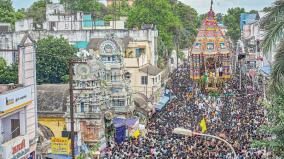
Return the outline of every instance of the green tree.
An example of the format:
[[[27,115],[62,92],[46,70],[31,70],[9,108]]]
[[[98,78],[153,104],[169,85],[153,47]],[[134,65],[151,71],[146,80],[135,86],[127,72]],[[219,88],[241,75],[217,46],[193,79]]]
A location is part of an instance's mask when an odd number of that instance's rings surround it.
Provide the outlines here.
[[[271,102],[263,101],[262,104],[268,111],[267,115],[268,119],[268,123],[265,123],[267,124],[261,126],[259,130],[259,135],[267,136],[267,138],[263,140],[255,140],[252,145],[255,147],[262,148],[268,148],[272,150],[273,150],[274,154],[275,155],[281,158],[284,158],[284,107],[284,100],[283,96],[274,96],[271,100]],[[271,158],[276,158],[275,156]]]
[[[51,1],[44,0],[40,0],[35,2],[27,9],[27,10],[25,14],[27,18],[32,18],[35,23],[39,23],[39,24],[44,22],[46,19],[46,4],[50,2]]]
[[[144,24],[154,24],[157,28],[159,32],[159,35],[161,38],[162,43],[166,46],[167,51],[159,49],[159,50],[163,52],[159,52],[160,58],[167,55],[165,52],[170,52],[174,47],[174,36],[177,30],[179,30],[182,26],[179,17],[173,13],[173,9],[168,0],[154,0],[156,1],[148,0],[136,0],[132,8],[129,13],[127,22],[127,26],[130,28],[139,28]],[[160,59],[160,61],[164,61],[162,60]]]
[[[120,1],[114,1],[112,5],[107,7],[107,11],[105,13],[103,17],[103,20],[106,21],[119,20],[121,16],[122,17],[127,17],[131,8],[128,4],[127,0],[124,0]]]
[[[187,48],[191,46],[197,34],[198,22],[198,14],[196,10],[189,6],[183,3],[179,2],[175,2],[173,6],[173,10],[174,12],[179,18],[181,22],[182,26],[180,29],[180,48]]]
[[[64,4],[66,9],[70,11],[80,11],[88,13],[97,13],[97,14],[107,10],[107,8],[101,3],[97,1],[99,0],[61,0],[61,3]]]
[[[227,13],[223,18],[224,24],[227,28],[227,32],[226,35],[229,36],[234,43],[238,41],[236,40],[239,40],[241,36],[240,20],[240,16],[242,12],[243,13],[257,14],[257,18],[255,19],[259,19],[258,11],[254,10],[252,10],[248,12],[246,12],[244,8],[240,8],[239,7],[235,8],[232,8],[228,9]]]
[[[0,58],[0,84],[5,84],[16,83],[14,84],[18,83],[18,66],[17,64],[13,64],[9,66],[6,65],[6,61],[1,57]]]
[[[245,13],[245,10],[246,9],[237,7],[238,8],[230,8],[227,12],[227,13],[224,17],[224,24],[227,28],[228,29],[226,35],[228,36],[235,42],[240,39],[241,35],[240,22],[240,17],[241,13]]]
[[[15,24],[16,21],[25,17],[22,11],[16,12],[18,11],[15,11],[12,5],[12,1],[10,0],[0,0],[0,22],[4,22],[8,23]]]
[[[69,60],[73,57],[76,52],[76,50],[73,46],[69,44],[67,40],[61,37],[62,38],[55,38],[50,36],[46,38],[42,39],[37,42],[37,79],[39,84],[44,83],[61,83],[65,81],[64,78],[65,80],[66,75],[68,75],[68,64]]]
[[[261,25],[265,31],[264,38],[262,45],[264,53],[269,54],[267,53],[271,53],[273,47],[276,47],[277,49],[275,56],[275,60],[273,64],[272,72],[271,77],[271,92],[272,94],[281,95],[279,94],[284,95],[283,91],[284,87],[283,82],[284,84],[284,17],[284,1],[282,0],[277,0],[274,4],[270,9],[267,9],[267,13],[265,17],[261,20]]]
[[[265,140],[255,141],[254,146],[268,148],[272,149],[275,154],[281,158],[284,158],[284,111],[284,85],[283,87],[284,79],[284,25],[284,0],[276,0],[271,7],[265,8],[266,14],[264,18],[262,18],[261,23],[262,28],[265,32],[264,37],[262,44],[263,52],[267,54],[272,52],[272,48],[276,47],[275,61],[272,65],[272,72],[270,78],[270,87],[269,89],[270,103],[266,103],[262,104],[268,109],[268,123],[262,127],[261,132],[263,134],[271,136]]]

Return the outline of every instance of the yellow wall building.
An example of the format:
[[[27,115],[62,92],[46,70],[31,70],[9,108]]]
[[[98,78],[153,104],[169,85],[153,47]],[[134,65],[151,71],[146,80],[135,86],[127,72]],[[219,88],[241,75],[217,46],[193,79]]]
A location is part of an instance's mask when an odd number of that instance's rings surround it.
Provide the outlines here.
[[[37,87],[38,93],[38,119],[40,131],[44,134],[46,134],[45,131],[49,131],[48,132],[49,135],[53,134],[47,138],[50,139],[50,137],[61,137],[62,131],[66,129],[65,115],[66,109],[67,111],[66,103],[68,95],[69,95],[68,90],[68,85],[63,84],[57,85],[59,84],[46,84],[42,85],[38,85]]]
[[[62,131],[65,130],[66,130],[66,125],[65,118],[61,117],[63,118],[53,117],[39,117],[38,121],[39,123],[40,124],[47,127],[51,130],[54,135],[54,137],[61,137],[62,135]]]

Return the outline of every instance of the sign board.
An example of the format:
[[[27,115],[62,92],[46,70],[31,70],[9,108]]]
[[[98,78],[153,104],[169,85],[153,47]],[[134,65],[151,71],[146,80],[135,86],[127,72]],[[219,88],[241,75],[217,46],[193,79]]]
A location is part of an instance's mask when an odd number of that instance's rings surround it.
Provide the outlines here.
[[[71,151],[70,147],[71,145],[71,140],[66,137],[52,137],[51,140],[51,152],[52,154],[56,154],[69,155]]]
[[[29,150],[29,142],[27,134],[26,136],[19,136],[5,143],[0,146],[0,159],[17,159],[22,158],[28,154]]]
[[[5,93],[0,95],[0,114],[5,112],[6,111],[10,111],[8,110],[13,109],[17,107],[21,107],[26,105],[27,104],[32,101],[32,87],[30,86],[28,87],[26,87],[9,92],[5,94]]]

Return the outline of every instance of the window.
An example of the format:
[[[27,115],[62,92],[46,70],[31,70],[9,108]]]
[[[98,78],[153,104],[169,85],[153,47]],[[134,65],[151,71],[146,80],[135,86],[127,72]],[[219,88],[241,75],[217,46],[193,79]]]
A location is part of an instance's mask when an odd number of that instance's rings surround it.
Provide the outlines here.
[[[2,144],[10,140],[26,133],[26,123],[25,116],[26,118],[25,110],[21,110],[21,111],[0,119],[0,144]]]
[[[207,43],[207,50],[212,51],[214,50],[214,43]]]
[[[225,49],[225,43],[223,42],[220,43],[220,48],[223,49]]]
[[[123,107],[125,105],[125,101],[121,99],[113,99],[112,101],[112,105],[115,107]]]
[[[201,43],[196,43],[194,47],[196,49],[200,49],[201,47]]]
[[[80,104],[81,112],[84,112],[84,106],[85,108],[84,102],[81,102]]]
[[[117,76],[115,71],[111,76],[111,81],[113,82],[117,81]]]
[[[117,61],[117,60],[116,56],[112,56],[112,61]]]
[[[20,135],[20,123],[19,119],[11,119],[11,126],[12,138],[14,138]]]
[[[112,89],[112,93],[118,93],[122,92],[122,88],[112,88],[111,91]]]
[[[118,100],[118,106],[124,106],[125,105],[125,101],[123,100]]]
[[[153,78],[152,77],[153,85],[155,84],[155,79]]]
[[[56,25],[55,22],[50,22],[50,30],[55,30]]]
[[[147,85],[148,83],[148,81],[147,76],[141,76],[141,84],[143,85]]]

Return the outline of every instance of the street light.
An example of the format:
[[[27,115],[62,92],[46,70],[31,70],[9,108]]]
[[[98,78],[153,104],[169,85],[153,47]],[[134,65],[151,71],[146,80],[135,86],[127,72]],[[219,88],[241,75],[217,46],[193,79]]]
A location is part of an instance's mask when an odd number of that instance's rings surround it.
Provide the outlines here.
[[[191,137],[191,136],[195,135],[209,137],[219,140],[220,140],[227,144],[230,148],[234,155],[234,159],[237,159],[237,156],[235,151],[231,144],[227,142],[227,141],[217,136],[207,134],[197,133],[199,132],[194,132],[190,130],[183,128],[175,128],[173,131],[174,134],[189,136]]]

